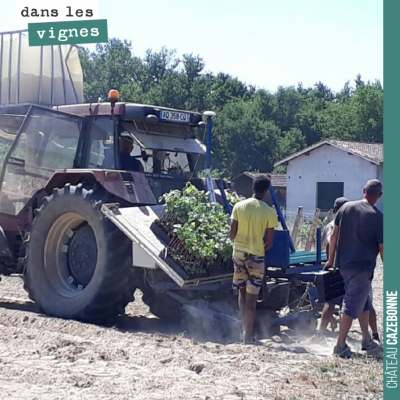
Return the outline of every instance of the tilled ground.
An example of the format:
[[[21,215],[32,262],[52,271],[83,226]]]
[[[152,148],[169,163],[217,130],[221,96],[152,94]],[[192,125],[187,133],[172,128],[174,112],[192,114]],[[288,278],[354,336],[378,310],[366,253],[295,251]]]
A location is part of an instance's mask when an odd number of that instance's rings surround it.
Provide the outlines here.
[[[266,341],[260,346],[244,346],[240,344],[223,345],[210,340],[198,341],[190,337],[178,326],[166,326],[151,315],[139,297],[127,308],[127,315],[123,317],[115,328],[104,328],[92,325],[47,317],[36,312],[34,304],[29,301],[18,278],[4,278],[0,283],[0,399],[175,399],[227,399],[382,399],[382,362],[362,354],[351,360],[338,360],[331,356],[335,336],[327,339],[325,344],[318,344],[308,338],[298,338],[288,331]],[[379,265],[374,278],[374,300],[379,319],[380,327],[383,313],[382,298],[383,267]],[[354,324],[350,343],[355,350],[359,349],[359,326]]]

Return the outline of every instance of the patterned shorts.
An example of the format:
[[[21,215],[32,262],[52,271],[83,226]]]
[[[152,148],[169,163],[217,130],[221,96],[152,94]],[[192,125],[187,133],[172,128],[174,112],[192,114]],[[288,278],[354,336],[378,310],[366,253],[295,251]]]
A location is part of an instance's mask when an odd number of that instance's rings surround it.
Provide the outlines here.
[[[261,288],[264,275],[265,267],[265,262],[264,257],[256,256],[249,254],[240,253],[236,252],[233,258],[234,265],[233,288],[238,289],[246,288],[246,292],[250,294],[259,294]]]

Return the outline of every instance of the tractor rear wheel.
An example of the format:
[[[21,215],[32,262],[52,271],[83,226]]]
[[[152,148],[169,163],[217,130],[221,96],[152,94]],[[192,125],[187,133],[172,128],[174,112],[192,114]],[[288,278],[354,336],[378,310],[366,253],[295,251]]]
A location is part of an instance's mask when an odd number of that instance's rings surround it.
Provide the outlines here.
[[[31,299],[36,302],[45,314],[57,317],[75,319],[93,323],[112,324],[117,316],[124,313],[125,305],[134,300],[133,295],[137,285],[132,265],[132,254],[131,243],[127,237],[102,214],[101,207],[104,202],[110,202],[107,192],[101,187],[91,189],[80,184],[76,186],[67,185],[63,188],[54,190],[52,195],[44,199],[43,205],[37,211],[26,241],[25,274],[25,287]]]

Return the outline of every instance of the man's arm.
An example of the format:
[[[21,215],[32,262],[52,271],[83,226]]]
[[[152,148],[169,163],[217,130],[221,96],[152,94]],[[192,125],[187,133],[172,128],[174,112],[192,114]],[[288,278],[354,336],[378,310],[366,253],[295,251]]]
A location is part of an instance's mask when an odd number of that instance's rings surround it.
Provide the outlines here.
[[[265,238],[264,247],[265,251],[269,250],[272,246],[273,244],[274,232],[274,228],[267,228],[265,234]]]
[[[336,224],[335,226],[330,239],[329,249],[328,260],[326,264],[325,265],[325,269],[332,267],[334,262],[337,244],[339,229],[339,228]]]
[[[236,238],[238,230],[238,214],[237,203],[233,208],[231,218],[232,222],[231,223],[231,227],[229,235],[230,239],[233,240]]]
[[[382,262],[383,262],[383,243],[381,244],[379,244],[379,251]]]
[[[230,232],[229,236],[231,240],[234,240],[236,237],[238,229],[238,221],[234,220],[232,220],[230,231]]]

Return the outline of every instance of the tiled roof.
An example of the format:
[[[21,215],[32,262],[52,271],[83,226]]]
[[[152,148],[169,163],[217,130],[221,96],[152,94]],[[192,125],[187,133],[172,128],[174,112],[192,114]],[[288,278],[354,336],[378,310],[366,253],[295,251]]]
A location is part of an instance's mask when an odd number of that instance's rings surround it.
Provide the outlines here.
[[[271,182],[272,186],[279,187],[286,187],[286,182],[287,184],[286,178],[286,174],[270,174],[271,178]]]
[[[355,142],[349,141],[329,140],[330,143],[347,150],[355,154],[359,154],[359,155],[369,159],[376,162],[383,163],[383,143],[377,143]]]
[[[383,163],[383,143],[372,143],[349,141],[344,141],[338,140],[328,139],[317,143],[280,161],[275,164],[275,166],[287,164],[290,161],[306,153],[308,153],[324,145],[331,145],[335,147],[348,152],[354,155],[356,155],[376,164],[380,164]]]

